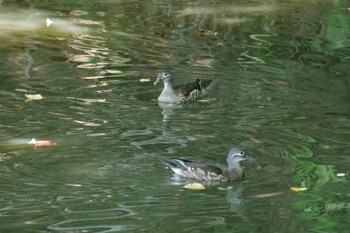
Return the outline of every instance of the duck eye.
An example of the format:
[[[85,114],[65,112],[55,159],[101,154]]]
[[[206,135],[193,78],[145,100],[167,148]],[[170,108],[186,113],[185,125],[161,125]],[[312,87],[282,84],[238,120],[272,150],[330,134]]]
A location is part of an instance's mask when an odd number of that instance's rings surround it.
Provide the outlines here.
[[[169,75],[166,73],[164,73],[165,78],[167,76]]]
[[[242,151],[241,150],[240,155],[244,155],[244,152]]]

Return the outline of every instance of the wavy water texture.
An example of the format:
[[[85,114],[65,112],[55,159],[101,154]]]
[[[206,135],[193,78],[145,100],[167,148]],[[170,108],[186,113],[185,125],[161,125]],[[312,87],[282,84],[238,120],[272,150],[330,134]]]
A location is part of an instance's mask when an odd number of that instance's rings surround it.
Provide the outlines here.
[[[0,232],[180,232],[347,232],[349,205],[349,80],[349,7],[345,1],[238,1],[234,3],[226,1],[100,1],[2,1],[0,21],[0,49],[2,56],[0,60],[0,133]],[[227,151],[234,146],[244,147],[255,159],[256,163],[241,162],[246,177],[239,183],[210,183],[198,181],[205,186],[205,190],[190,190],[183,188],[195,180],[179,178],[163,166],[159,159],[177,157],[197,160],[220,166],[226,166]],[[156,103],[163,86],[152,85],[160,70],[169,70],[176,85],[200,79],[213,79],[200,101],[179,106]],[[43,147],[27,144],[33,139],[54,142],[57,146]],[[37,99],[27,99],[28,94],[43,96]],[[308,189],[294,193],[290,187]],[[47,27],[47,17],[53,22]]]

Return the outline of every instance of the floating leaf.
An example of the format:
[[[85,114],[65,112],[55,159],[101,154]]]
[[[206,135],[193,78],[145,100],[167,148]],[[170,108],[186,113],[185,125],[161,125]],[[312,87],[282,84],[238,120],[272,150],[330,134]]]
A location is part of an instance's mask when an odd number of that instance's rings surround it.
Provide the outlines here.
[[[83,121],[73,120],[73,122],[84,125],[85,126],[100,126],[101,124],[94,123],[92,122],[87,122]]]
[[[90,104],[95,103],[102,103],[106,102],[106,99],[80,99],[86,102],[84,103],[88,105]]]
[[[48,147],[57,146],[57,143],[52,142],[48,140],[43,140],[37,141],[34,137],[32,140],[27,143],[30,144],[34,144],[36,148],[37,147]]]
[[[249,198],[258,198],[260,199],[265,198],[269,198],[282,195],[284,193],[282,192],[273,192],[269,193],[264,193],[260,194],[250,195]]]
[[[25,94],[25,95],[27,98],[26,102],[29,101],[35,100],[39,100],[43,99],[43,96],[39,94]]]
[[[43,140],[41,141],[37,141],[35,144],[36,147],[48,147],[57,146],[57,143],[52,142],[47,140]]]
[[[15,91],[22,92],[27,92],[27,90],[25,89],[18,89],[20,88],[17,89],[16,87]]]
[[[105,76],[93,76],[89,77],[81,77],[81,79],[88,80],[94,80],[103,79],[107,77]]]
[[[89,105],[95,103],[105,103],[106,101],[106,99],[86,99],[71,97],[65,97],[68,99],[83,101],[84,101],[84,104]]]
[[[337,173],[338,174],[335,176],[339,177],[343,177],[347,175],[344,173]]]
[[[226,188],[224,187],[218,187],[218,190],[223,191],[231,190],[233,187],[234,186],[227,186]]]
[[[82,187],[82,185],[80,184],[65,184],[65,186],[72,187]]]
[[[123,72],[119,70],[105,70],[107,73],[112,74],[120,74]]]
[[[292,187],[289,189],[295,192],[305,191],[308,189],[306,188]]]
[[[190,183],[192,184],[188,184],[183,187],[183,188],[188,189],[198,190],[202,190],[206,188],[201,184],[199,183]]]
[[[208,99],[199,99],[195,101],[198,101],[196,102],[207,103],[211,101]]]
[[[148,78],[144,78],[146,79],[140,79],[140,82],[149,82],[151,80]]]
[[[93,137],[104,136],[108,135],[105,133],[94,133],[90,134],[85,135],[88,137]]]

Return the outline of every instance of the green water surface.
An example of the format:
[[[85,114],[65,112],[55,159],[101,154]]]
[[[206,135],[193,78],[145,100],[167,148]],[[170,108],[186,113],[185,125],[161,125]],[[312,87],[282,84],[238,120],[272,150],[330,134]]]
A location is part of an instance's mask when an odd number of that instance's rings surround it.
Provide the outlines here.
[[[124,0],[72,1],[1,1],[0,17],[0,232],[250,232],[264,233],[277,232],[321,232],[344,233],[350,230],[350,188],[349,179],[350,155],[350,3],[344,0],[198,1],[132,1]],[[205,190],[185,190],[183,186],[194,181],[176,177],[159,162],[159,158],[180,157],[224,165],[228,150],[234,146],[245,147],[256,160],[254,164],[244,163],[245,179],[232,184],[205,184]],[[202,101],[173,109],[161,109],[156,100],[162,87],[153,85],[158,71],[166,69],[172,73],[176,83],[186,83],[202,77],[213,80]],[[28,143],[32,138],[51,141],[58,144],[52,147],[37,147]],[[39,94],[44,98],[37,100],[27,99],[27,94]],[[292,192],[291,187],[308,188],[301,192]]]

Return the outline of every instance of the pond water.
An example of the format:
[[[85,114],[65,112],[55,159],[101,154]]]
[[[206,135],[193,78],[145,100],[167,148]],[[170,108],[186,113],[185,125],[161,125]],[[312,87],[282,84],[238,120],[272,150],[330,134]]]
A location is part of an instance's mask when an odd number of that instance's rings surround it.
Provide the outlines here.
[[[107,1],[2,1],[0,20],[1,77],[0,82],[0,137],[0,228],[1,232],[219,232],[349,232],[350,200],[349,170],[350,160],[350,70],[350,5],[346,0],[244,1]],[[224,165],[228,150],[234,146],[245,147],[256,160],[255,164],[243,163],[246,178],[237,183],[205,184],[205,190],[187,190],[182,187],[195,181],[176,177],[160,163],[159,158],[180,157]],[[201,101],[172,109],[161,109],[156,100],[163,87],[153,85],[159,70],[169,70],[178,84],[201,78],[214,80]],[[36,147],[28,142],[32,139],[48,140],[58,145],[50,147]],[[308,189],[300,192],[291,191],[292,187]]]

